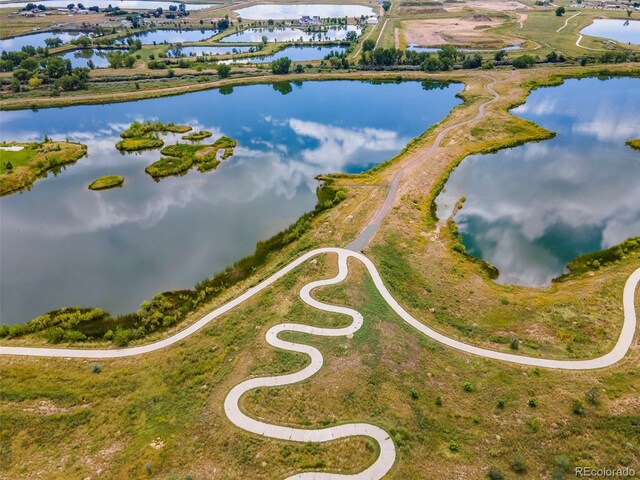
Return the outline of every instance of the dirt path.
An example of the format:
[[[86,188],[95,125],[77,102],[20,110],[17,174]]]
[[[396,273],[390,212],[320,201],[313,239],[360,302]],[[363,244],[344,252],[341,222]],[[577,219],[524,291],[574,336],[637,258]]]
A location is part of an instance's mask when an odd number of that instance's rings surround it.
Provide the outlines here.
[[[556,32],[559,32],[568,26],[569,21],[575,17],[576,17],[582,13],[583,12],[579,12],[566,19],[565,23],[563,26],[556,30]]]

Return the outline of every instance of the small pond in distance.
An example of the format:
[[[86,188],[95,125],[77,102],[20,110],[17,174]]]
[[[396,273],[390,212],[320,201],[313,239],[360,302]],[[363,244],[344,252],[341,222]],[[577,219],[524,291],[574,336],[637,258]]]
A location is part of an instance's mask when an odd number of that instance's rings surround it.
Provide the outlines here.
[[[438,217],[445,220],[450,216],[453,206],[460,197],[466,196],[466,203],[454,217],[468,252],[493,264],[500,270],[499,283],[543,287],[565,271],[566,264],[578,255],[610,247],[630,237],[640,235],[640,153],[625,145],[626,140],[640,137],[640,79],[567,80],[562,86],[534,90],[523,105],[511,111],[558,134],[554,139],[499,151],[494,154],[470,156],[452,173],[443,191],[436,200]]]
[[[41,47],[45,47],[46,45],[44,40],[48,38],[60,38],[65,43],[67,43],[73,39],[83,34],[80,33],[52,32],[40,32],[42,33],[37,33],[7,38],[0,40],[0,51],[19,51],[24,46],[32,46],[36,48]]]
[[[443,118],[460,100],[454,96],[463,89],[460,84],[422,84],[418,82],[376,84],[350,80],[236,87],[231,94],[215,90],[127,103],[2,112],[2,140],[41,140],[45,135],[87,143],[89,155],[55,176],[37,181],[31,191],[0,198],[0,317],[4,323],[24,322],[47,311],[64,306],[97,306],[116,314],[137,310],[141,302],[159,292],[190,287],[254,251],[255,244],[284,229],[316,204],[317,174],[329,172],[359,172],[392,157],[412,139]],[[214,138],[225,134],[239,141],[233,156],[205,175],[194,170],[181,177],[168,177],[156,183],[143,169],[161,156],[157,151],[121,156],[114,147],[120,132],[136,119],[183,123],[214,132]],[[126,181],[123,188],[98,192],[86,189],[91,182],[102,175],[123,175]]]
[[[595,19],[593,23],[581,30],[581,34],[590,36],[608,38],[626,44],[631,44],[640,45],[640,20],[604,19]]]
[[[310,46],[304,47],[298,46],[293,47],[288,47],[269,56],[242,58],[235,60],[230,60],[222,61],[221,63],[233,64],[234,63],[269,63],[280,58],[287,57],[293,61],[305,61],[320,60],[325,58],[330,52],[342,53],[346,51],[346,47],[334,46],[322,46],[324,47]]]
[[[87,62],[92,61],[95,68],[104,68],[109,66],[109,63],[106,57],[106,54],[114,50],[88,49],[82,49],[69,52],[61,56],[63,57],[61,58],[70,60],[73,68],[80,67],[85,68],[89,66]]]

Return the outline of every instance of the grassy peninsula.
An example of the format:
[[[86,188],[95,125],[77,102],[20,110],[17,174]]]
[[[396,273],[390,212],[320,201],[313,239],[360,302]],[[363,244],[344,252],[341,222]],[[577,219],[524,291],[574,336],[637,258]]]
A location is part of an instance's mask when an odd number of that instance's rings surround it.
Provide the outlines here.
[[[627,145],[637,150],[640,150],[640,139],[631,139],[626,142]]]
[[[124,182],[124,177],[115,175],[113,176],[104,176],[97,179],[91,183],[88,187],[91,190],[102,190],[109,189],[122,186]]]
[[[46,177],[48,172],[75,162],[87,154],[87,145],[73,142],[58,142],[49,140],[42,142],[21,143],[15,142],[0,144],[0,196],[7,195],[30,187],[39,178]]]

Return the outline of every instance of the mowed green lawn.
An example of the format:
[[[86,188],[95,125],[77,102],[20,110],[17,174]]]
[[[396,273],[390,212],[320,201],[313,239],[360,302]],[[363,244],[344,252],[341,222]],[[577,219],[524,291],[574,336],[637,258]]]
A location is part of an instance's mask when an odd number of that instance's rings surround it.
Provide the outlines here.
[[[0,173],[3,174],[7,172],[6,164],[10,162],[14,169],[21,166],[28,164],[36,155],[38,153],[36,149],[29,148],[25,148],[19,151],[12,151],[0,150]]]

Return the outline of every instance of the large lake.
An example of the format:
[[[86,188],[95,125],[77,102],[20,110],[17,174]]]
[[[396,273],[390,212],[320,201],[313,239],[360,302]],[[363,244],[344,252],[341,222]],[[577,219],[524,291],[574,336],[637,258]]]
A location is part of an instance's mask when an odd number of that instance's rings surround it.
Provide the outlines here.
[[[234,88],[233,93],[224,95],[218,90],[126,103],[28,111],[2,112],[2,139],[29,140],[42,139],[44,135],[87,143],[90,155],[57,175],[38,181],[30,191],[0,199],[0,315],[3,323],[23,322],[57,307],[77,305],[102,307],[116,314],[137,310],[141,302],[159,292],[189,287],[254,251],[255,244],[283,229],[315,205],[316,175],[325,172],[360,172],[395,155],[413,138],[444,117],[459,101],[454,95],[462,90],[459,83],[430,90],[418,82],[378,84],[351,81],[261,85]],[[160,155],[156,152],[121,156],[114,147],[120,131],[135,120],[156,119],[188,124],[238,139],[236,152],[215,171],[204,174],[192,170],[186,176],[165,178],[156,184],[143,170]],[[124,188],[100,192],[89,191],[86,186],[99,175],[118,174],[126,177]]]
[[[595,19],[592,24],[581,30],[580,34],[612,39],[621,43],[640,45],[640,20],[600,19]]]
[[[87,8],[97,6],[102,9],[107,8],[111,4],[114,8],[118,7],[124,10],[129,9],[154,10],[160,7],[168,11],[170,5],[174,5],[178,6],[180,2],[173,2],[146,0],[84,0],[80,2]],[[66,8],[69,3],[79,3],[65,0],[41,0],[33,3],[42,4],[49,8]],[[192,11],[213,7],[219,5],[212,3],[203,3],[197,4],[182,2],[186,4],[186,9]],[[29,2],[12,2],[0,3],[0,8],[24,8]],[[78,19],[83,17],[74,17]]]
[[[68,43],[73,39],[81,35],[81,33],[53,32],[41,32],[39,33],[30,34],[7,38],[0,40],[0,51],[19,51],[24,46],[45,47],[45,39],[50,38],[60,38],[64,43]]]
[[[443,220],[450,216],[452,205],[463,195],[467,196],[466,204],[454,217],[469,253],[493,263],[500,271],[498,282],[531,286],[545,286],[565,271],[566,264],[578,255],[616,245],[628,237],[640,235],[640,153],[624,145],[626,140],[640,137],[640,79],[582,80],[567,80],[562,86],[536,90],[530,95],[525,104],[513,110],[514,114],[523,117],[557,133],[554,139],[499,151],[495,154],[470,156],[454,171],[437,201],[438,217]]]
[[[222,42],[239,42],[256,43],[261,42],[265,39],[270,42],[309,41],[328,41],[345,40],[348,32],[353,31],[359,35],[361,30],[357,27],[352,25],[346,26],[325,28],[321,31],[308,31],[303,28],[292,28],[288,27],[282,28],[251,28],[225,37],[220,40]]]
[[[360,5],[342,4],[267,4],[263,4],[235,10],[238,15],[243,18],[258,20],[279,19],[298,19],[302,16],[318,16],[322,18],[359,17],[364,16],[373,16],[375,12],[369,7]]]

